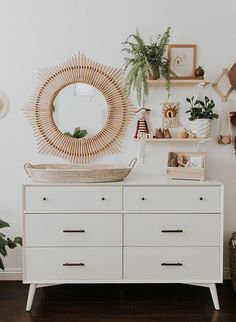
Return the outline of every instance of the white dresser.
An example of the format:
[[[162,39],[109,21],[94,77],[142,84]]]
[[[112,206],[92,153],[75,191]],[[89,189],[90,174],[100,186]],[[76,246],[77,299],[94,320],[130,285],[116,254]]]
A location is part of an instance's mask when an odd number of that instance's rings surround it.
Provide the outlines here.
[[[26,310],[30,311],[36,288],[57,284],[68,283],[185,283],[201,286],[209,287],[215,308],[219,310],[219,305],[215,283],[222,283],[223,221],[223,185],[215,181],[198,182],[194,181],[180,181],[168,180],[165,176],[147,175],[134,175],[121,182],[97,184],[61,185],[23,184],[23,216],[24,236],[23,259],[24,267],[23,282],[30,284],[29,293]]]

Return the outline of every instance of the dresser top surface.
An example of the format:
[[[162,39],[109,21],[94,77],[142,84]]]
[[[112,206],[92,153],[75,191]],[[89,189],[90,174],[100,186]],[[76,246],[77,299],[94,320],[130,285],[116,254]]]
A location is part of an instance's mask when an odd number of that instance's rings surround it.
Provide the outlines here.
[[[188,180],[176,180],[168,179],[166,175],[148,174],[132,174],[127,176],[124,180],[116,182],[94,183],[78,183],[74,184],[60,183],[56,184],[52,183],[35,183],[30,180],[23,185],[28,186],[86,186],[96,186],[100,185],[105,186],[218,186],[223,184],[218,181],[209,179],[204,181]]]

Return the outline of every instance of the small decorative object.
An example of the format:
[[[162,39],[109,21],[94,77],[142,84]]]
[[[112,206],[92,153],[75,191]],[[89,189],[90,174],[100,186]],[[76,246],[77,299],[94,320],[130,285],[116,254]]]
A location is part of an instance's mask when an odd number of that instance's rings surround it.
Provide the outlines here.
[[[146,118],[149,113],[150,113],[150,109],[144,108],[139,108],[135,113],[137,114],[138,118],[137,124],[136,126],[136,130],[134,138],[138,138],[143,134],[148,134],[149,132],[147,123]]]
[[[229,72],[228,68],[223,68],[222,72],[218,75],[216,79],[212,84],[212,86],[219,95],[223,101],[227,100],[229,96],[233,90],[233,88],[230,82],[229,76]]]
[[[79,138],[77,139],[84,138],[87,134],[88,133],[86,129],[81,130],[80,127],[76,127],[78,128],[75,128],[74,133],[72,134],[69,132],[65,132],[64,134],[74,138]]]
[[[197,138],[206,138],[210,136],[211,122],[209,122],[213,119],[217,119],[219,114],[213,113],[213,109],[215,105],[214,101],[206,96],[204,101],[199,100],[195,100],[194,96],[192,96],[190,100],[190,98],[186,98],[186,100],[190,105],[190,109],[185,112],[186,113],[190,113],[190,115],[189,119],[191,122],[191,131],[195,134]]]
[[[164,138],[164,134],[161,128],[157,128],[155,131],[155,132],[154,138],[161,139],[159,138]]]
[[[191,152],[170,152],[168,156],[168,161],[167,174],[168,178],[173,179],[182,179],[187,180],[185,179],[194,180],[205,180],[206,177],[205,172],[205,153]]]
[[[236,232],[233,232],[231,237],[229,241],[229,256],[230,270],[230,274],[233,287],[235,293],[236,291]]]
[[[204,79],[204,73],[205,73],[202,67],[200,66],[198,66],[195,70],[195,77]]]
[[[191,79],[195,78],[196,60],[196,44],[172,44],[168,45],[168,57],[170,64],[170,69],[173,73],[177,75],[177,79]]]
[[[172,137],[168,128],[164,128],[163,131],[164,138],[171,138]]]
[[[162,103],[162,124],[164,128],[168,128],[179,127],[181,126],[181,123],[178,116],[178,111],[179,103],[173,102],[170,103],[168,102],[164,103]]]
[[[7,114],[8,108],[9,103],[7,97],[2,93],[0,93],[0,119],[4,117]]]
[[[136,162],[137,162],[137,158],[133,158],[130,162],[128,166],[120,165],[106,165],[102,164],[86,165],[79,165],[57,164],[44,164],[32,165],[28,163],[24,165],[25,170],[27,174],[32,180],[33,182],[46,183],[82,183],[111,182],[120,181],[124,179],[130,172],[133,168]]]
[[[7,247],[11,249],[12,249],[18,246],[16,245],[21,245],[22,247],[22,238],[20,237],[15,237],[14,240],[11,239],[4,234],[5,233],[0,232],[0,270],[4,270],[5,268],[2,259],[2,257],[6,257],[7,255]],[[10,227],[8,223],[0,219],[0,229],[8,227]]]
[[[189,138],[196,138],[196,136],[192,131],[188,129],[187,131],[188,137]]]
[[[227,135],[220,135],[217,140],[218,144],[230,144],[231,142],[231,136]]]
[[[230,144],[231,142],[232,130],[231,130],[229,113],[228,108],[228,100],[226,100],[222,102],[222,107],[220,117],[219,131],[217,140],[218,144]]]
[[[147,79],[158,79],[161,75],[166,81],[166,85],[168,92],[170,88],[170,83],[169,78],[171,71],[169,68],[169,62],[165,55],[170,35],[170,28],[169,26],[162,35],[158,35],[156,41],[150,40],[150,44],[146,45],[144,41],[137,30],[135,34],[131,34],[126,41],[121,44],[128,46],[122,49],[122,50],[130,55],[130,57],[125,57],[125,63],[124,72],[129,68],[128,72],[125,79],[125,86],[128,97],[132,91],[136,91],[137,99],[139,106],[144,106],[144,102],[148,95],[149,87]]]
[[[186,129],[184,129],[182,130],[176,134],[176,137],[181,139],[184,138],[188,138],[189,136],[189,135]]]

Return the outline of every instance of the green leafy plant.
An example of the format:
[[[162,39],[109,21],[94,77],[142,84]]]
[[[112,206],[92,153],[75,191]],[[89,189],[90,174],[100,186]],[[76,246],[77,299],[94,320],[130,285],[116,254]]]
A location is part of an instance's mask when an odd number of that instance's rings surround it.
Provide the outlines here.
[[[64,134],[71,137],[78,138],[80,139],[81,138],[85,137],[87,134],[88,133],[86,129],[81,130],[80,127],[76,127],[78,128],[75,128],[74,133],[72,134],[69,132],[65,132]]]
[[[130,92],[136,91],[138,104],[141,105],[141,102],[148,96],[149,88],[148,84],[147,79],[158,79],[161,75],[166,81],[166,86],[169,93],[170,87],[170,74],[175,74],[171,72],[169,66],[169,62],[165,55],[170,36],[170,28],[169,26],[162,35],[158,35],[156,41],[150,40],[150,44],[146,44],[142,38],[137,30],[135,34],[131,34],[127,39],[127,40],[121,44],[127,46],[121,50],[131,56],[129,57],[125,57],[124,71],[125,73],[128,68],[129,70],[125,78],[125,86],[127,97],[132,93]]]
[[[190,97],[192,98],[186,98],[186,100],[190,105],[190,109],[185,112],[190,114],[189,120],[192,121],[198,119],[216,119],[220,116],[219,115],[213,112],[215,105],[214,101],[206,96],[205,97],[204,101],[200,100],[195,100],[194,96]]]
[[[11,239],[4,234],[5,233],[0,232],[0,269],[3,270],[5,269],[2,259],[2,257],[6,257],[7,255],[7,248],[13,249],[18,246],[16,245],[18,244],[22,246],[22,238],[20,237],[15,237],[14,240]],[[8,227],[10,227],[8,223],[0,219],[0,229]]]

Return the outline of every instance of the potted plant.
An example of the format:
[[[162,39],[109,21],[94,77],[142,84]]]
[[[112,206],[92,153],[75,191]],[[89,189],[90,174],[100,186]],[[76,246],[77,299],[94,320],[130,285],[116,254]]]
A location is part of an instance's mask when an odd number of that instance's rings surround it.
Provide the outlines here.
[[[191,121],[191,129],[192,133],[196,135],[196,137],[201,138],[205,138],[209,137],[210,133],[211,125],[211,120],[216,119],[218,118],[218,114],[214,113],[213,110],[215,106],[215,105],[214,101],[206,96],[205,97],[204,101],[196,99],[195,100],[194,96],[190,98],[186,98],[186,100],[190,105],[190,109],[185,112],[190,114],[189,120]]]
[[[170,70],[169,66],[169,62],[167,57],[165,57],[166,51],[170,36],[170,28],[169,26],[162,35],[158,35],[156,41],[150,40],[150,44],[146,44],[137,30],[135,34],[131,34],[123,44],[123,45],[127,46],[121,50],[131,55],[129,57],[125,57],[125,62],[124,73],[129,67],[129,70],[125,78],[125,86],[128,97],[132,91],[136,91],[138,104],[143,106],[145,98],[148,96],[149,88],[148,84],[147,79],[158,79],[161,75],[166,81],[166,87],[169,92],[170,86],[170,74],[174,74]]]
[[[5,269],[2,259],[2,257],[6,257],[7,255],[7,248],[13,249],[13,248],[17,247],[17,243],[18,244],[22,246],[22,238],[20,237],[15,237],[14,240],[12,240],[4,234],[5,233],[0,232],[0,269],[3,270]],[[8,223],[0,219],[0,229],[8,227],[10,227]]]

